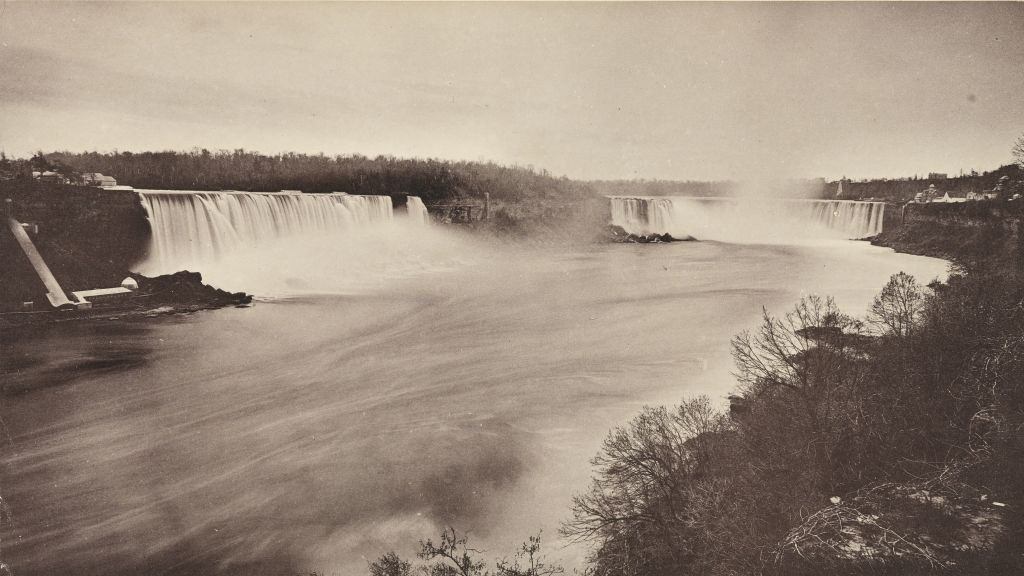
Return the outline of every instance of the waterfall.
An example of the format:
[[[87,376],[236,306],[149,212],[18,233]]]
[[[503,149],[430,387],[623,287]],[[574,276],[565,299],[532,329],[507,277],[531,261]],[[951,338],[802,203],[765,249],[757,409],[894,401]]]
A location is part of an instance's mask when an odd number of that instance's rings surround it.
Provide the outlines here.
[[[430,217],[426,207],[420,198],[416,196],[407,196],[406,210],[410,221],[420,224],[429,224],[430,220]]]
[[[642,235],[667,233],[677,238],[691,238],[745,243],[783,243],[796,240],[808,240],[832,238],[855,239],[876,235],[882,231],[885,203],[844,200],[784,200],[743,198],[649,197],[611,197],[611,223],[633,234]]]
[[[238,250],[257,247],[289,237],[344,231],[392,221],[393,215],[391,200],[389,196],[357,196],[340,193],[327,194],[232,192],[194,192],[151,190],[138,190],[142,203],[148,214],[152,230],[152,238],[148,259],[139,267],[146,273],[157,274],[195,268],[196,264],[214,262]]]

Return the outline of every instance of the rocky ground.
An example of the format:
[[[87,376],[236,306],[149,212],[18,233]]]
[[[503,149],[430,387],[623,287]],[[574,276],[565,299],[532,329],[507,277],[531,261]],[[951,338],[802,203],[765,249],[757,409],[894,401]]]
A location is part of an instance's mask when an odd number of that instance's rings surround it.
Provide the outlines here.
[[[85,310],[29,310],[0,312],[0,327],[26,325],[40,323],[120,318],[130,316],[150,316],[187,313],[230,306],[249,306],[252,302],[252,296],[242,292],[232,293],[218,289],[203,283],[201,273],[182,271],[177,273],[150,278],[139,274],[129,274],[138,284],[138,289],[127,298],[105,302],[94,302],[93,308]]]
[[[621,243],[639,243],[643,244],[652,243],[668,243],[673,242],[694,240],[690,237],[684,238],[676,238],[667,233],[661,234],[657,234],[639,235],[630,233],[621,227],[614,225],[609,225],[607,229],[606,240],[610,242]]]

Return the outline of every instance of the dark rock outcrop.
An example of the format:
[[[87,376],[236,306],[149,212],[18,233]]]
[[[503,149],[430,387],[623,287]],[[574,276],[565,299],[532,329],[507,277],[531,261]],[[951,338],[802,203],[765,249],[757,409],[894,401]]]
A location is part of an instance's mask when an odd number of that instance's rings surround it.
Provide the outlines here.
[[[231,293],[203,283],[201,274],[197,272],[181,271],[175,273],[151,278],[138,274],[129,275],[139,284],[137,298],[148,298],[148,305],[183,306],[193,309],[202,308],[212,308],[251,303],[252,297],[243,292]]]
[[[621,227],[616,225],[609,225],[607,229],[606,239],[610,242],[619,243],[639,243],[643,244],[652,243],[665,243],[694,240],[691,236],[683,239],[676,238],[667,233],[661,234],[655,234],[639,235],[630,233]]]
[[[56,322],[148,317],[170,314],[179,314],[231,306],[245,307],[252,303],[252,296],[241,292],[231,293],[203,283],[201,273],[181,271],[151,278],[135,273],[128,275],[138,283],[138,289],[125,297],[94,302],[91,308],[79,310],[29,310],[0,312],[0,327],[28,326]]]

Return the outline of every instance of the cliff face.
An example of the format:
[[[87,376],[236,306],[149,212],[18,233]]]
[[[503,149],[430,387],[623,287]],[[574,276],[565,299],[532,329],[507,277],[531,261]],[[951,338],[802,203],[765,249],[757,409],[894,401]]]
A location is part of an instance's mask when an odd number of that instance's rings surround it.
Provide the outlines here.
[[[39,183],[31,180],[0,181],[0,200],[11,198],[12,215],[21,222],[39,224],[38,234],[32,235],[32,240],[65,291],[117,286],[128,274],[131,267],[144,257],[149,242],[150,230],[145,212],[135,192]],[[5,230],[0,236],[0,260],[4,270],[0,284],[0,303],[39,302],[45,290],[12,237]]]
[[[874,245],[890,247],[900,252],[945,258],[967,267],[989,261],[997,261],[1005,265],[1020,265],[1024,250],[1021,222],[1024,217],[1024,201],[1008,202],[968,202],[956,204],[908,204],[902,208],[890,207],[889,211],[900,218],[888,219],[883,232],[871,240]]]

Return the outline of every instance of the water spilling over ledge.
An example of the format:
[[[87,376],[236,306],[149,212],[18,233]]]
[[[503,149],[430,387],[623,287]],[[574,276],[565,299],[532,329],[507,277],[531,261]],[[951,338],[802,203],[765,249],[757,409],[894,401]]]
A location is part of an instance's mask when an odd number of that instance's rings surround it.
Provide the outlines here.
[[[194,192],[138,190],[150,220],[153,234],[149,258],[145,266],[147,271],[161,273],[173,272],[196,262],[221,257],[235,250],[294,235],[344,230],[393,220],[393,210],[390,196],[354,196],[346,194],[260,193],[246,192]]]
[[[421,224],[428,224],[430,221],[430,217],[427,209],[421,198],[414,196],[407,196],[406,210],[410,221]]]
[[[440,235],[424,225],[430,220],[422,200],[409,195],[405,209],[395,210],[389,196],[361,196],[342,193],[306,194],[299,192],[224,192],[137,190],[153,231],[148,256],[137,267],[140,272],[150,275],[170,273],[181,270],[201,271],[205,279],[217,286],[247,291],[264,296],[317,292],[330,293],[349,292],[357,288],[450,265]]]
[[[842,200],[789,200],[738,198],[663,197],[610,197],[612,219],[611,223],[634,235],[668,234],[676,238],[691,238],[743,243],[787,243],[795,240],[856,239],[876,235],[882,231],[885,203]]]

